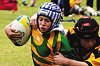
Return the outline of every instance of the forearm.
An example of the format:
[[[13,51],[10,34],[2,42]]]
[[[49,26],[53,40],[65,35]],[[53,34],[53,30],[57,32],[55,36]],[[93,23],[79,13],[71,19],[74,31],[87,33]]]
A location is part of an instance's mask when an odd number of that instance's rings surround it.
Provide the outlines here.
[[[65,65],[72,66],[88,66],[88,64],[84,62],[74,60],[70,59],[66,59],[65,61]]]

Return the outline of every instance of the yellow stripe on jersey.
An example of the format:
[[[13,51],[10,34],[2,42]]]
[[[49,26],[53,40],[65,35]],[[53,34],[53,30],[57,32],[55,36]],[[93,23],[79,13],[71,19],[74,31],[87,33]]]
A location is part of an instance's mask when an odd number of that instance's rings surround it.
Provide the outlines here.
[[[39,62],[37,59],[33,58],[36,63],[42,66],[59,66],[61,65],[56,65],[52,63],[53,64],[49,65],[44,63]]]
[[[61,36],[59,32],[57,42],[56,51],[59,52],[61,45]]]
[[[53,48],[52,49],[53,39],[54,39],[55,33],[53,32],[50,34],[50,38],[48,39],[47,45],[51,52],[48,57],[45,57],[45,58],[39,55],[35,47],[33,45],[31,46],[32,51],[35,53],[35,55],[37,55],[39,57],[47,60],[51,62],[54,62],[52,61],[53,60],[54,53],[53,53]],[[32,31],[32,36],[34,36],[34,41],[36,45],[41,45],[43,42],[44,40],[41,33],[41,35],[38,29],[37,30],[34,30]],[[37,38],[38,35],[39,37]],[[58,39],[61,40],[61,39]],[[60,37],[59,37],[60,38]],[[38,61],[37,61],[38,62]],[[40,63],[39,63],[40,64]],[[43,64],[43,63],[42,64]]]
[[[94,54],[92,53],[89,58],[88,60],[85,60],[89,62],[94,66],[100,66],[100,57],[96,59]]]
[[[54,37],[55,35],[53,31],[50,35],[51,36],[48,40],[48,41],[47,45],[52,52],[53,50],[52,46]]]
[[[70,33],[70,34],[74,34],[75,32],[73,29],[73,27],[69,27],[68,30]]]
[[[42,63],[37,60],[38,59],[33,58],[36,63],[42,66],[48,66],[48,64]]]
[[[33,30],[32,32],[32,36],[34,36],[34,40],[35,44],[40,45],[42,44],[44,40],[38,29],[37,30]]]
[[[53,62],[52,60],[53,58],[54,53],[53,55],[52,53],[47,57],[43,57],[39,55],[36,49],[32,44],[31,46],[31,50],[39,57],[47,60]]]

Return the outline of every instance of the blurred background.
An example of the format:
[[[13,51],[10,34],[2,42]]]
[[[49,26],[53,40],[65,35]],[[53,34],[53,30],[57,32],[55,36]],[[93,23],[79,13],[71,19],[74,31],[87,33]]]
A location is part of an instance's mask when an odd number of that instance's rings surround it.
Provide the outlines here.
[[[27,1],[26,5],[25,2],[23,6],[22,1],[23,0],[18,0],[17,7],[18,7],[17,10],[13,11],[15,10],[0,10],[0,66],[34,66],[32,61],[30,45],[32,44],[30,44],[30,40],[24,45],[19,47],[15,46],[7,37],[4,31],[5,26],[11,22],[17,17],[21,15],[26,15],[30,17],[35,13],[36,13],[38,9],[41,4],[42,3],[46,2],[50,2],[50,0],[36,0],[35,4],[33,5],[30,4],[30,0],[27,0]],[[64,22],[62,23],[65,28],[70,27],[71,27],[76,23],[70,22]],[[68,20],[72,18],[76,20],[79,20],[77,19],[81,16],[80,15],[76,15],[70,18],[66,16],[63,15],[63,19]],[[99,23],[100,25],[100,16],[91,16],[96,19]],[[83,0],[84,1],[80,4],[84,7],[86,7],[86,0]],[[96,4],[95,0],[94,1],[94,7],[92,8],[96,9]]]

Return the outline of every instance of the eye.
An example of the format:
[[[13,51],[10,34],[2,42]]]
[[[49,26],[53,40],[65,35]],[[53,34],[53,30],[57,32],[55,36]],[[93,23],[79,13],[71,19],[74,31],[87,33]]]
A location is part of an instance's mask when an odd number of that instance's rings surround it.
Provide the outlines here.
[[[40,21],[43,21],[43,18],[39,18]]]
[[[91,38],[89,39],[83,39],[86,41],[95,41],[95,38]]]
[[[46,22],[51,22],[51,20],[50,19],[46,19],[45,18]]]

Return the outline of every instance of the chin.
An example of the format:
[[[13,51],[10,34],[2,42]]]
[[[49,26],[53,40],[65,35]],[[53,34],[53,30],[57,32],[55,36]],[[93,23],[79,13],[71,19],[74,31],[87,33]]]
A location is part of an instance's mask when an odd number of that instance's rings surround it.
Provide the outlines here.
[[[39,30],[43,33],[47,32],[45,31]]]
[[[89,50],[93,48],[94,47],[88,47],[85,49]]]

